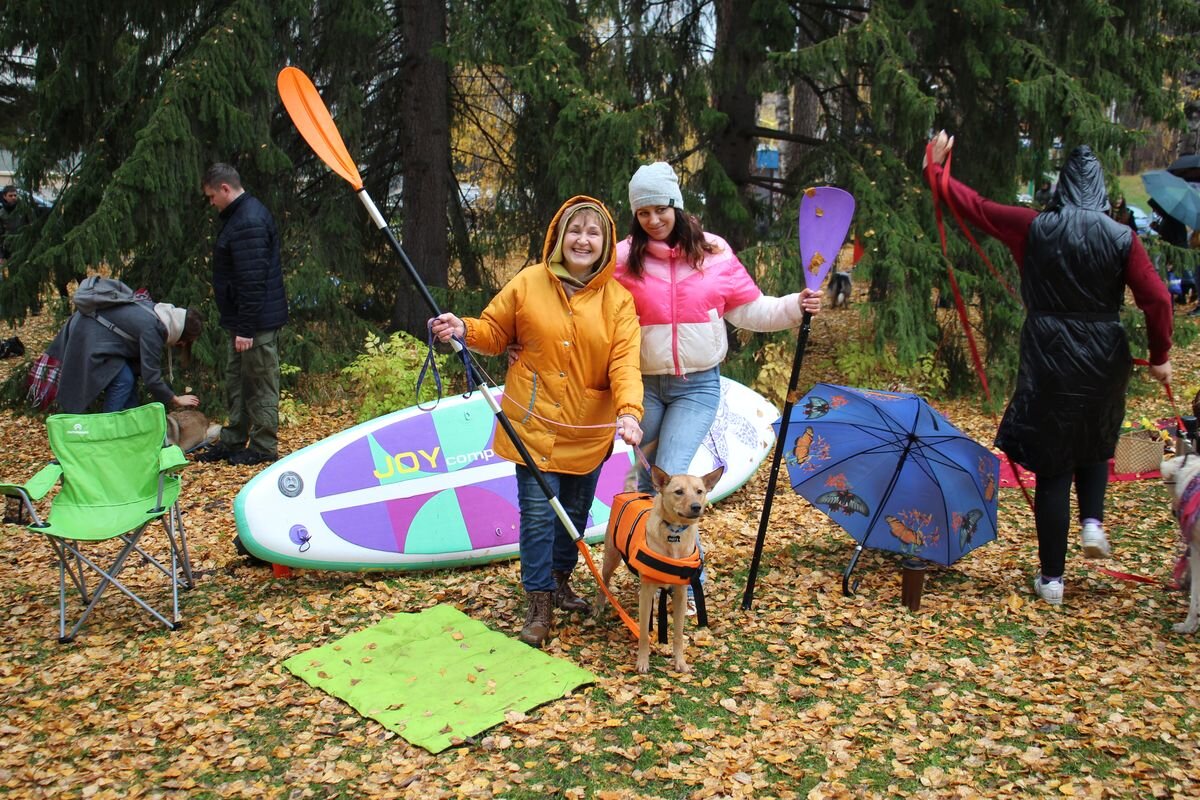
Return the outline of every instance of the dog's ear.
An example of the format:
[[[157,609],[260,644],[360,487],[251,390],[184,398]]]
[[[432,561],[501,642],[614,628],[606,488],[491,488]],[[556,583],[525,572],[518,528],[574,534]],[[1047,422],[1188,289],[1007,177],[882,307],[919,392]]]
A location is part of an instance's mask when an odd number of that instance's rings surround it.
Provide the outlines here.
[[[725,470],[725,466],[721,466],[711,472],[703,476],[702,480],[707,490],[711,492],[720,480]]]
[[[655,465],[651,467],[651,482],[654,489],[661,493],[666,485],[670,480],[670,476],[663,470]]]

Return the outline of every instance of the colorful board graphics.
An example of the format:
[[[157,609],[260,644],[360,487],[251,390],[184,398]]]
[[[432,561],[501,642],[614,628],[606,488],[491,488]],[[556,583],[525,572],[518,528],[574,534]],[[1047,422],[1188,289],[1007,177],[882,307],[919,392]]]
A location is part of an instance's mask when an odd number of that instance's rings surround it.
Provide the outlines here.
[[[492,444],[496,423],[487,401],[479,393],[445,399],[429,412],[413,406],[363,423],[282,458],[255,476],[237,496],[234,506],[239,537],[247,549],[259,558],[287,566],[337,570],[424,569],[455,566],[516,556],[518,548],[519,522],[514,465],[494,455]],[[722,407],[689,471],[702,475],[721,463],[728,469],[712,495],[717,501],[744,485],[771,449],[778,412],[766,399],[741,384],[722,378]],[[602,471],[584,538],[592,542],[602,540],[613,495],[623,490],[634,460],[633,452],[618,440]]]

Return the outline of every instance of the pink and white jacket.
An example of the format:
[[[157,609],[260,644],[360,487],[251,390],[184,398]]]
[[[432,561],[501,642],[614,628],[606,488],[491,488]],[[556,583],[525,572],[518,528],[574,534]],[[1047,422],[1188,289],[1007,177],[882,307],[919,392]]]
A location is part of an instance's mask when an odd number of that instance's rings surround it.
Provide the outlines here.
[[[764,295],[726,242],[713,234],[705,233],[706,239],[717,251],[707,255],[700,270],[693,269],[677,249],[657,241],[650,241],[644,255],[642,276],[633,276],[628,270],[629,237],[617,244],[615,278],[633,295],[641,327],[641,370],[643,374],[671,374],[677,376],[713,368],[724,359],[728,348],[724,318],[739,328],[760,332],[781,330],[798,325],[802,318],[798,294],[776,297]]]

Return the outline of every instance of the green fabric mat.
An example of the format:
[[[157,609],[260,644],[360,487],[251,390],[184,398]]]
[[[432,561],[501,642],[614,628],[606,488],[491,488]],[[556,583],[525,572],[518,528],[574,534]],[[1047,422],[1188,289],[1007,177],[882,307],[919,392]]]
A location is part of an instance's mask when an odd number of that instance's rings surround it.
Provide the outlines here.
[[[311,685],[341,699],[359,712],[434,754],[504,721],[508,711],[526,711],[562,696],[575,687],[594,682],[595,676],[567,661],[555,658],[486,627],[452,606],[438,605],[418,613],[400,614],[327,645],[303,652],[283,662],[284,667]]]

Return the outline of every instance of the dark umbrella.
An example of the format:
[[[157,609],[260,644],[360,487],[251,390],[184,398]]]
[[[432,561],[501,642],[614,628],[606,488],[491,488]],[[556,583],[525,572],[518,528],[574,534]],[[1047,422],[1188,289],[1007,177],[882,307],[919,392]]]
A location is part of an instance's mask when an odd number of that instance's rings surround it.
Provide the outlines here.
[[[796,405],[791,418],[797,435],[788,442],[788,474],[794,489],[848,532],[859,545],[844,573],[843,591],[852,595],[849,579],[864,546],[947,565],[997,536],[998,456],[964,434],[919,396],[818,383]]]
[[[1193,182],[1200,181],[1200,154],[1193,153],[1181,156],[1174,161],[1167,167],[1167,171],[1177,176]]]
[[[1189,182],[1165,170],[1146,172],[1140,177],[1151,199],[1168,215],[1191,228],[1200,228],[1200,184]]]

